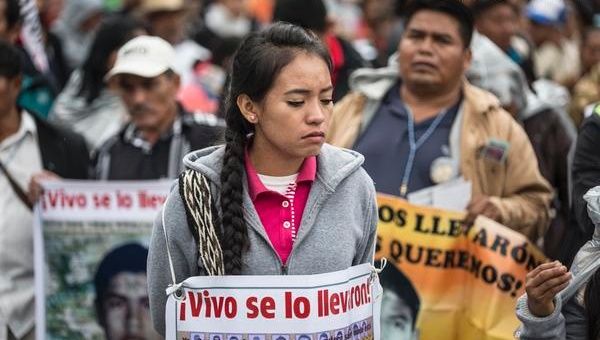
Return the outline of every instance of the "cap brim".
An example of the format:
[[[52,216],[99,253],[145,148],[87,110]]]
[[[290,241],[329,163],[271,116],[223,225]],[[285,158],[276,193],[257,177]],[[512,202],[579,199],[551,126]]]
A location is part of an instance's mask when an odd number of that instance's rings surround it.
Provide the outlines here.
[[[551,19],[544,15],[539,13],[534,10],[527,8],[526,11],[526,16],[531,20],[543,25],[554,25],[561,24],[563,23],[559,20],[555,20]]]
[[[167,71],[170,68],[166,67],[157,67],[153,65],[146,65],[143,63],[136,62],[138,63],[122,63],[119,65],[117,65],[107,73],[105,77],[105,81],[109,81],[113,76],[121,74],[129,74],[138,76],[146,78],[151,78],[156,77]]]

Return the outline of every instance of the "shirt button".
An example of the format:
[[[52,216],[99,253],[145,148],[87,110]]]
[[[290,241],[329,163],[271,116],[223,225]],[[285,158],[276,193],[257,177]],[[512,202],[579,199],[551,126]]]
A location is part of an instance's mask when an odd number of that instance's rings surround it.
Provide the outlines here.
[[[287,201],[283,201],[282,203],[282,207],[287,208],[289,206],[289,202]]]
[[[283,223],[283,227],[287,229],[290,228],[291,224],[289,221],[286,221]]]

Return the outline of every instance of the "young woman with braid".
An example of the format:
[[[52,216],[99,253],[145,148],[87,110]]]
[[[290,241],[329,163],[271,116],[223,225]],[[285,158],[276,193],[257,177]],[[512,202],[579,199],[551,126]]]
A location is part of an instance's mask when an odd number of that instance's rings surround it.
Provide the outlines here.
[[[361,167],[364,158],[358,153],[324,144],[332,108],[331,60],[317,37],[301,28],[290,24],[277,23],[246,38],[233,58],[231,79],[226,100],[226,144],[193,152],[183,159],[188,169],[183,177],[200,175],[210,189],[211,199],[201,199],[204,206],[191,213],[188,204],[190,197],[209,198],[206,190],[187,191],[184,179],[172,191],[161,215],[157,218],[153,232],[148,263],[150,305],[155,328],[164,335],[165,290],[171,281],[167,251],[168,244],[177,282],[192,276],[207,275],[297,275],[326,273],[373,261],[377,216],[375,190],[372,181]],[[202,230],[215,230],[215,238],[199,236],[199,246],[195,238],[197,230],[192,225],[199,225]]]

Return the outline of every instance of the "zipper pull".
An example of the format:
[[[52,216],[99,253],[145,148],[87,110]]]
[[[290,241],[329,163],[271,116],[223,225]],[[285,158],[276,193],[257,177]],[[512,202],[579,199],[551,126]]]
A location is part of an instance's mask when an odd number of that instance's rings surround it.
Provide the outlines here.
[[[287,275],[287,269],[288,269],[286,264],[282,264],[281,268],[282,270],[282,275]]]

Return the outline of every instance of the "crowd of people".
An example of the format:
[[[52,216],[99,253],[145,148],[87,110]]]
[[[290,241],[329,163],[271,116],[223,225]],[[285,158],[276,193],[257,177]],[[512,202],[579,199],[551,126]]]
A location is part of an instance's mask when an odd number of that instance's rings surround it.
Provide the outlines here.
[[[34,339],[33,258],[33,254],[32,207],[42,191],[39,179],[139,180],[180,178],[155,226],[148,261],[149,300],[156,330],[164,335],[165,288],[169,283],[166,236],[179,252],[172,253],[178,277],[219,274],[317,274],[372,261],[377,217],[375,192],[408,198],[411,194],[462,177],[472,185],[464,225],[472,224],[477,216],[484,215],[520,233],[539,245],[550,261],[528,275],[527,294],[518,301],[517,315],[524,323],[520,333],[523,339],[597,339],[600,332],[598,302],[598,194],[592,189],[600,184],[600,104],[600,14],[600,0],[451,0],[123,0],[109,8],[103,0],[38,0],[37,4],[46,69],[41,69],[21,31],[24,20],[19,0],[0,0],[0,231],[0,328],[6,329],[9,339]],[[179,193],[203,182],[214,197],[206,209],[220,211],[207,225],[192,225],[195,206]],[[218,246],[208,248],[222,263],[203,266],[193,230],[211,230]],[[419,304],[417,296],[408,313],[407,336],[417,338],[415,327]],[[352,223],[338,223],[340,216],[353,216]],[[302,240],[302,248],[291,254],[297,239]],[[327,261],[312,256],[320,253]]]

